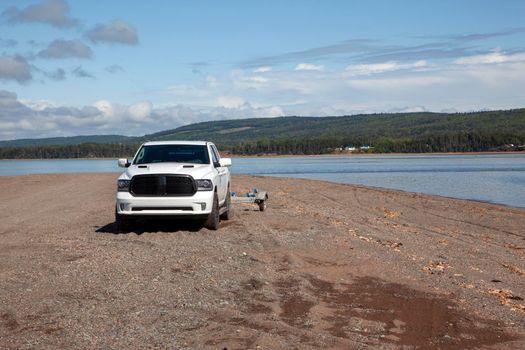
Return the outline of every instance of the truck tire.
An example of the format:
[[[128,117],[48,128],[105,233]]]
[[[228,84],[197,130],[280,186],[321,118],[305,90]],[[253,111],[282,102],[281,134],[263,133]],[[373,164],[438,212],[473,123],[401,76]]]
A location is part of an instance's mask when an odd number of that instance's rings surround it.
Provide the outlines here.
[[[221,220],[229,220],[233,218],[234,212],[231,202],[231,194],[229,186],[228,188],[227,195],[224,207],[226,208],[226,211],[221,214],[220,217]]]
[[[218,198],[217,193],[214,194],[212,210],[208,216],[207,220],[205,222],[204,227],[205,227],[210,230],[217,230],[219,227],[220,218],[219,215],[219,211]]]
[[[131,228],[132,224],[132,219],[128,218],[123,215],[118,214],[117,209],[115,209],[115,220],[116,232],[119,233],[129,232]]]

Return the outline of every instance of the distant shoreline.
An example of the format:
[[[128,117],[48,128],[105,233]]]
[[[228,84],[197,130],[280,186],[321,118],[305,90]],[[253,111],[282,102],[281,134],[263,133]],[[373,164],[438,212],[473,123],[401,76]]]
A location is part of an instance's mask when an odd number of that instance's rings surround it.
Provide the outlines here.
[[[286,155],[269,154],[255,155],[239,155],[224,153],[222,157],[241,158],[274,158],[297,157],[322,157],[326,156],[331,157],[352,157],[375,156],[435,156],[458,155],[479,155],[502,154],[525,154],[525,151],[488,151],[486,152],[438,152],[416,153],[397,153],[392,152],[388,153],[333,153],[323,154],[301,155],[286,154]]]
[[[480,155],[503,154],[525,154],[525,151],[488,151],[486,152],[438,152],[416,153],[339,153],[317,154],[304,155],[292,154],[271,154],[249,155],[240,155],[225,153],[227,152],[222,153],[222,157],[237,158],[277,158],[300,157],[344,157],[385,156],[437,156],[460,155]],[[0,161],[36,161],[59,160],[117,160],[119,157],[114,157],[102,158],[96,157],[94,158],[2,158]]]

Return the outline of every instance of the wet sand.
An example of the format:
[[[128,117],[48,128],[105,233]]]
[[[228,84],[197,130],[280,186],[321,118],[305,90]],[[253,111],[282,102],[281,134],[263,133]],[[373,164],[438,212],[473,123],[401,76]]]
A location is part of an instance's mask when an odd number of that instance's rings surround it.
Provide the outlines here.
[[[233,190],[242,193],[254,187],[270,191],[268,211],[262,212],[249,205],[237,206],[234,219],[222,222],[219,231],[210,231],[193,222],[163,221],[141,221],[132,233],[116,234],[113,215],[116,174],[65,174],[0,177],[0,348],[106,348],[315,349],[322,348],[427,349],[524,349],[525,341],[525,209],[395,191],[308,180],[241,176],[233,177]]]

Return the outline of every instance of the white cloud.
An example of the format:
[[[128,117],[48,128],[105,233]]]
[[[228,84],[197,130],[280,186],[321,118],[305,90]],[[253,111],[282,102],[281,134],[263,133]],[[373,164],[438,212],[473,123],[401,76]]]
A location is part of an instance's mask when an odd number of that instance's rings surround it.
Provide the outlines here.
[[[266,83],[269,79],[264,77],[258,76],[247,76],[249,77],[244,77],[244,80],[248,82],[261,83]]]
[[[275,117],[284,116],[286,115],[282,108],[278,106],[271,106],[273,107],[268,107],[259,109],[257,114],[259,115],[256,117]]]
[[[525,105],[524,97],[517,93],[519,82],[525,82],[525,72],[510,62],[496,66],[489,70],[487,66],[462,66],[449,62],[429,62],[420,60],[406,63],[390,61],[365,65],[356,65],[338,70],[316,71],[313,75],[311,71],[280,70],[254,75],[252,69],[236,69],[227,75],[217,76],[218,86],[211,88],[200,82],[191,85],[201,96],[179,95],[178,101],[201,107],[210,106],[219,106],[218,101],[224,106],[239,107],[243,101],[249,101],[253,106],[262,105],[278,106],[287,115],[335,115],[398,110],[406,111],[427,109],[437,111],[453,108],[460,111],[488,108],[507,108]],[[237,98],[236,102],[220,100],[224,96],[233,96]],[[480,101],[480,95],[485,97]]]
[[[90,48],[82,42],[78,40],[55,40],[49,44],[47,48],[43,50],[38,53],[39,56],[45,58],[59,59],[68,58],[89,58],[92,56],[92,52]]]
[[[107,100],[98,100],[93,105],[96,109],[96,114],[101,114],[107,121],[107,125],[113,125],[116,123],[124,123],[128,122],[133,123],[145,123],[149,122],[153,112],[153,104],[149,101],[143,101],[128,105],[122,105],[111,102]]]
[[[239,97],[232,97],[222,96],[216,99],[216,106],[227,108],[239,108],[245,104],[245,100]]]
[[[272,71],[272,67],[266,66],[264,66],[257,68],[252,72],[256,73],[263,73],[270,72]]]
[[[437,75],[427,75],[423,76],[416,76],[394,77],[385,78],[363,79],[357,79],[348,81],[348,84],[353,87],[361,89],[373,90],[378,89],[402,89],[420,87],[424,87],[441,84],[445,84],[451,81],[449,78]]]
[[[206,81],[208,86],[211,87],[217,87],[219,85],[218,80],[215,76],[212,76],[210,75],[206,77]]]
[[[26,119],[22,119],[18,121],[10,121],[6,122],[0,121],[0,135],[7,133],[11,133],[15,132],[19,130],[26,131],[31,130],[33,127],[31,123],[27,120]]]
[[[134,121],[139,122],[145,121],[148,117],[150,117],[152,112],[153,106],[151,102],[147,101],[143,101],[143,102],[136,103],[131,105],[127,108],[127,113],[130,117],[130,119]]]
[[[395,62],[388,62],[368,64],[356,64],[348,65],[345,69],[349,76],[368,75],[372,74],[376,74],[406,69],[415,69],[422,68],[427,66],[427,62],[423,60],[420,60],[413,63],[405,63],[403,64]]]
[[[48,0],[42,2],[30,5],[21,10],[15,7],[11,7],[4,12],[10,23],[25,22],[36,22],[48,24],[56,27],[63,28],[74,26],[78,21],[69,17],[69,6],[65,0]]]
[[[498,50],[497,50],[487,54],[476,55],[465,57],[460,58],[454,61],[457,65],[470,65],[487,64],[491,64],[511,62],[520,62],[525,61],[525,53],[521,53],[511,54],[508,55]]]
[[[395,113],[406,113],[423,112],[427,112],[428,110],[423,106],[404,106],[406,107],[393,108],[389,110],[388,111],[388,112]]]
[[[34,100],[36,101],[23,99],[18,99],[17,101],[22,104],[33,110],[37,111],[41,111],[47,108],[55,108],[59,106],[58,104],[52,101],[44,100]],[[13,94],[15,97],[16,99],[16,94]]]
[[[324,70],[324,66],[320,65],[316,65],[307,63],[299,63],[301,64],[297,64],[295,68],[296,71],[320,71]]]
[[[103,42],[110,43],[117,43],[130,45],[134,45],[138,44],[138,36],[137,31],[134,26],[127,22],[120,20],[115,20],[108,24],[99,24],[87,32],[86,35],[92,42],[97,43]]]
[[[353,73],[356,75],[366,75],[374,73],[381,73],[387,71],[397,70],[399,65],[395,62],[386,62],[388,63],[365,64],[350,65],[346,67],[346,71]]]
[[[92,106],[75,107],[63,106],[47,101],[35,101],[19,100],[16,94],[8,91],[0,90],[0,139],[64,136],[98,134],[110,134],[141,135],[192,123],[213,120],[239,118],[268,117],[281,116],[285,114],[279,106],[254,106],[240,98],[232,97],[225,97],[219,100],[216,105],[205,107],[196,107],[180,104],[155,107],[149,100],[126,105],[117,104],[107,100],[98,100]]]
[[[94,105],[103,115],[107,117],[112,118],[115,116],[115,109],[113,105],[110,101],[104,100],[100,100],[96,102],[95,101]]]
[[[520,93],[525,85],[525,60],[516,62],[510,61],[498,64],[490,64],[466,66],[461,72],[465,80],[470,82],[473,91],[482,88],[490,88],[492,91],[488,94],[495,95],[501,95],[505,92],[507,95],[507,99],[515,99],[520,97]],[[521,108],[525,105],[522,95],[521,93]]]
[[[14,80],[20,83],[26,82],[32,79],[31,68],[27,61],[23,57],[19,56],[0,56],[0,80]]]
[[[248,89],[252,89],[256,90],[261,88],[269,82],[270,78],[265,76],[253,75],[249,74],[248,76],[244,71],[234,70],[231,75],[231,82],[233,82],[236,88],[244,89],[244,90]]]

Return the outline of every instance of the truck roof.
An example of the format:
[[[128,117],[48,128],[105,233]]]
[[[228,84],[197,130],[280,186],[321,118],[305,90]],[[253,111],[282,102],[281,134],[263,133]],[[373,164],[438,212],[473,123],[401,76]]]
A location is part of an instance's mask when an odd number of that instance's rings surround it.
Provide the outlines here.
[[[206,145],[211,142],[205,141],[152,141],[144,143],[144,146],[155,145],[167,145],[171,144],[178,145]]]

